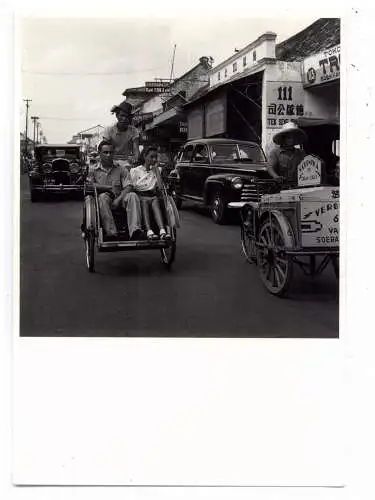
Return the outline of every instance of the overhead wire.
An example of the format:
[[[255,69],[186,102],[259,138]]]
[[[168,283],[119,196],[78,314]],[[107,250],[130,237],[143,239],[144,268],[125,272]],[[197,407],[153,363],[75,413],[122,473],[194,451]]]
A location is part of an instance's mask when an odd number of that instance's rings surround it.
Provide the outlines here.
[[[132,74],[149,72],[154,71],[162,70],[165,68],[158,67],[156,68],[152,68],[136,70],[128,71],[120,71],[114,72],[116,71],[104,72],[75,72],[53,71],[36,71],[24,69],[21,69],[21,72],[24,73],[36,75],[55,76],[120,76]]]

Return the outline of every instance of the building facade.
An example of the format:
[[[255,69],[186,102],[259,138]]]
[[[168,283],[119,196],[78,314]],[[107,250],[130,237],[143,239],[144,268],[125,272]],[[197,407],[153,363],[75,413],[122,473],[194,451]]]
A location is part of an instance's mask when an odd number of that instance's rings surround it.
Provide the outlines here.
[[[340,19],[319,19],[309,27],[276,46],[276,33],[266,32],[248,45],[209,71],[207,85],[196,92],[184,106],[187,115],[188,139],[196,139],[202,137],[227,137],[258,142],[268,155],[273,145],[273,136],[287,121],[294,120],[308,133],[310,151],[328,158],[330,154],[337,154],[337,144],[339,137],[340,85]],[[332,143],[335,143],[336,152],[332,152]]]
[[[152,95],[146,100],[141,103],[135,111],[134,119],[140,130],[143,142],[156,144],[173,155],[187,139],[187,131],[186,112],[183,106],[201,87],[207,85],[208,81],[208,73],[212,67],[212,58],[208,57],[201,57],[197,65],[180,77],[176,79],[167,86],[163,92]]]
[[[98,145],[100,141],[104,131],[104,126],[100,125],[97,125],[76,133],[69,142],[69,144],[80,144],[84,151],[91,152],[96,151]]]

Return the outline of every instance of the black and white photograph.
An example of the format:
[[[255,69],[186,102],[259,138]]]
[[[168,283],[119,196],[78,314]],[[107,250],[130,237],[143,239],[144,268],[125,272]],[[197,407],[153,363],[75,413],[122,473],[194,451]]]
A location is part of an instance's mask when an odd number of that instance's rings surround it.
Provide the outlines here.
[[[340,235],[340,18],[308,16],[290,18],[196,19],[193,37],[190,23],[182,19],[161,19],[22,17],[18,24],[21,67],[20,144],[20,337],[120,337],[339,338]]]
[[[5,423],[0,456],[7,490],[0,498],[50,500],[63,498],[128,499],[334,500],[370,498],[373,487],[373,389],[374,377],[372,320],[374,271],[371,262],[374,127],[373,18],[372,8],[343,2],[217,0],[213,2],[157,0],[55,3],[45,0],[5,2],[0,6],[0,49],[2,62],[0,155],[3,172],[1,202],[3,218],[1,327],[1,418]]]

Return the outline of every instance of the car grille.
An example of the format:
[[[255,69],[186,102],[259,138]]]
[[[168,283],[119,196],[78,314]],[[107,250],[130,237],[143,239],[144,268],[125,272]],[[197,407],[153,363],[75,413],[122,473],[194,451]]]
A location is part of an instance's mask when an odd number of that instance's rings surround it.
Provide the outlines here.
[[[258,182],[251,183],[245,183],[242,189],[241,194],[241,201],[246,202],[259,202],[262,195],[271,193],[275,192],[275,185],[274,181],[268,181],[270,182],[265,181],[261,182]]]

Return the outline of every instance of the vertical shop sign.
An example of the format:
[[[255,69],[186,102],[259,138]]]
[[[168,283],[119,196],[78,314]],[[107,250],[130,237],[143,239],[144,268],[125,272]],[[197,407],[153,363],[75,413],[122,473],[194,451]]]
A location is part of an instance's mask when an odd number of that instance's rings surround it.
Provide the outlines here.
[[[267,82],[267,103],[266,118],[267,128],[280,128],[287,122],[304,116],[304,90],[301,82]]]

